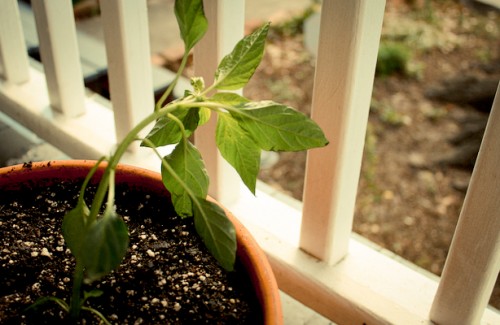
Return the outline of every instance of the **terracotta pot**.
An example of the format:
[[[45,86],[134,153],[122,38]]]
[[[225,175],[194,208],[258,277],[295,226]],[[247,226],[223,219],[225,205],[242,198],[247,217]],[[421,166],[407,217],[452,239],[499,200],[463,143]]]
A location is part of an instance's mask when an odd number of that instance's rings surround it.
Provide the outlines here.
[[[235,226],[237,239],[237,257],[245,267],[250,277],[262,309],[264,324],[283,324],[281,305],[278,288],[273,272],[265,255],[246,228],[229,212],[225,209],[228,216]],[[32,163],[0,168],[0,188],[5,189],[14,189],[21,184],[34,184],[42,184],[50,179],[83,179],[96,161],[67,160],[69,161],[56,161]],[[135,187],[143,187],[169,196],[168,191],[164,188],[160,174],[148,170],[120,164],[116,171],[116,183],[119,184],[124,182]],[[95,176],[101,175],[106,164],[102,164]],[[214,199],[210,199],[218,204]]]

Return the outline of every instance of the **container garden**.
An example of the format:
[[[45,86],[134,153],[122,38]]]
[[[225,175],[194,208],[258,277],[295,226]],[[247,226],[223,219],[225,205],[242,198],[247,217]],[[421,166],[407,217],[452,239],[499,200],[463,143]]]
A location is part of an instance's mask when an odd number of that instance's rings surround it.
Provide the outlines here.
[[[40,293],[41,282],[15,285],[15,280],[6,281],[4,300],[13,301],[23,307],[35,297],[41,297],[29,310],[55,305],[62,310],[60,318],[77,324],[87,311],[107,324],[114,321],[119,324],[164,323],[245,323],[232,317],[241,315],[253,302],[242,297],[221,297],[219,305],[216,299],[196,292],[206,286],[219,293],[229,291],[247,283],[255,283],[256,300],[265,305],[269,302],[273,307],[273,312],[261,307],[262,315],[255,318],[252,311],[247,318],[248,324],[279,323],[281,311],[272,272],[253,241],[231,214],[208,197],[209,177],[200,152],[190,140],[192,134],[211,119],[216,123],[215,140],[222,157],[235,169],[248,189],[254,193],[260,164],[261,151],[298,151],[325,146],[329,143],[321,129],[312,119],[292,108],[269,100],[252,101],[234,92],[246,85],[262,59],[269,23],[263,25],[237,43],[232,52],[224,57],[214,73],[213,84],[206,86],[202,77],[191,77],[191,89],[185,90],[183,97],[167,102],[187,62],[190,52],[207,30],[208,22],[204,14],[202,0],[175,0],[175,13],[186,50],[175,78],[158,101],[149,115],[135,125],[117,144],[115,150],[97,162],[50,162],[12,167],[3,170],[0,186],[2,201],[13,196],[16,201],[0,203],[0,211],[9,212],[2,223],[4,234],[14,241],[5,249],[4,270],[11,272],[10,276],[24,275],[29,282],[37,272],[47,275],[53,289]],[[161,164],[161,175],[120,165],[120,160],[131,145],[138,141],[157,155]],[[46,208],[37,221],[37,226],[28,232],[33,239],[18,239],[22,229],[28,228],[26,210],[11,212],[15,206]],[[161,314],[153,321],[145,316],[125,320],[127,312],[132,309],[129,298],[140,294],[140,312],[157,309]],[[67,273],[50,276],[44,268],[60,254],[74,256],[74,262],[66,261],[53,267]],[[196,268],[186,271],[176,271],[177,267],[186,265],[190,260],[202,260],[201,265],[211,264],[212,271],[200,271]],[[226,284],[224,279],[240,273],[233,270],[258,268],[262,260],[262,273],[248,272],[248,276]],[[138,282],[138,269],[144,278],[151,278],[156,286],[140,284],[132,289],[128,285]],[[176,246],[165,234],[169,229],[183,248],[177,253],[170,253]],[[24,269],[10,268],[18,265],[16,255],[31,257],[37,260],[27,260]],[[144,293],[171,283],[167,293],[172,299],[167,299],[161,290],[150,296]],[[213,320],[212,310],[230,312],[224,320]],[[113,309],[115,313],[103,315],[101,309],[119,302],[126,303]],[[118,272],[125,274],[124,287],[116,287]],[[160,269],[155,268],[163,254],[171,254]],[[173,150],[163,157],[158,148],[171,145]],[[52,249],[41,245],[36,251],[33,246],[39,241],[52,243]],[[71,187],[54,190],[66,184],[61,177],[66,175]],[[54,223],[53,233],[44,234],[45,228]],[[153,217],[153,211],[161,207],[161,217]],[[174,315],[187,312],[189,321]],[[189,305],[200,298],[203,304],[196,307]],[[48,198],[35,191],[48,189]],[[71,197],[55,200],[59,195],[71,193]],[[158,233],[146,234],[163,223]],[[270,282],[270,290],[256,284]],[[129,216],[133,207],[140,216]],[[216,274],[222,277],[207,285]],[[197,258],[193,253],[210,252]],[[16,215],[15,223],[9,224],[12,215]],[[18,294],[27,291],[30,295],[22,297]],[[164,224],[166,220],[176,220],[173,224]],[[42,320],[57,316],[43,315]],[[159,205],[150,205],[151,201],[159,201]],[[165,275],[167,267],[173,274]],[[184,297],[183,292],[195,296]],[[173,314],[174,319],[165,320]],[[17,286],[15,294],[11,289]]]
[[[248,324],[282,324],[282,317],[278,287],[266,257],[248,231],[226,210],[227,215],[235,227],[237,242],[237,260],[234,272],[228,272],[219,266],[196,237],[195,246],[181,250],[185,257],[168,255],[170,241],[163,239],[162,235],[177,232],[182,236],[192,236],[197,237],[189,218],[183,220],[180,230],[174,230],[170,221],[154,227],[150,223],[174,216],[169,194],[162,182],[160,174],[147,170],[125,165],[118,165],[116,172],[116,192],[129,194],[124,200],[117,194],[117,209],[128,219],[140,218],[135,226],[129,224],[130,240],[130,251],[119,268],[106,277],[91,285],[105,292],[101,297],[91,298],[87,302],[106,317],[111,323],[124,324],[187,323],[236,323],[239,312],[238,307],[251,308],[257,301],[257,310],[241,311]],[[33,313],[23,310],[34,302],[43,289],[48,288],[42,295],[63,295],[69,291],[65,287],[72,274],[73,267],[65,267],[71,257],[64,246],[64,241],[60,231],[54,235],[45,234],[45,228],[60,229],[48,213],[36,220],[35,228],[26,226],[30,221],[29,211],[19,211],[12,215],[14,206],[36,206],[52,209],[51,214],[62,217],[64,205],[74,206],[79,185],[94,165],[95,161],[75,161],[69,160],[25,164],[0,169],[0,209],[11,214],[1,216],[0,223],[5,244],[11,242],[1,250],[2,277],[3,281],[0,316],[4,323],[20,324],[29,320],[54,324],[62,316],[55,302],[45,304]],[[149,202],[161,205],[161,211],[168,215],[156,217],[140,214],[136,217],[119,205],[131,203],[136,200],[144,211],[157,211],[156,207],[148,206]],[[120,270],[133,273],[137,277],[144,275],[146,279],[123,277],[116,275]],[[58,186],[78,184],[64,193],[52,193]],[[93,177],[98,180],[104,169],[104,162]],[[203,250],[203,257],[199,258],[199,267],[194,264],[198,252]],[[249,293],[241,294],[234,292],[241,288],[254,290]],[[106,310],[109,299],[113,300],[115,310]],[[22,232],[34,229],[41,232],[26,236]],[[140,281],[142,288],[130,285],[127,281]],[[82,313],[82,317],[96,320],[92,313]],[[188,298],[175,297],[177,291],[184,292]],[[124,311],[138,312],[125,319]],[[222,274],[222,280],[211,281],[218,273]],[[47,270],[50,265],[61,269],[54,272]],[[41,197],[46,188],[50,194],[48,198]],[[215,318],[219,313],[225,317],[220,322]],[[213,299],[208,296],[211,291],[218,293]],[[167,274],[170,262],[174,274]],[[189,268],[184,271],[179,267],[184,263]],[[165,261],[159,261],[163,254],[169,257]],[[214,288],[218,281],[229,281]],[[19,281],[9,276],[19,275]],[[117,283],[120,278],[124,279],[124,284]],[[222,297],[221,292],[227,292],[227,297]],[[66,199],[66,194],[71,192],[71,196]],[[14,241],[6,241],[11,236]],[[50,274],[45,280],[44,274]],[[8,310],[12,307],[18,310]]]

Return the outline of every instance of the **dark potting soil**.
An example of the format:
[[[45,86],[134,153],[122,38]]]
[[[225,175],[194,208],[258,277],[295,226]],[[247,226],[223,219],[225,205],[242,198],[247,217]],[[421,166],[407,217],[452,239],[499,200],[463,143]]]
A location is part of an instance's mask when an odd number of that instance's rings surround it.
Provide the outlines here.
[[[104,291],[102,296],[89,299],[86,304],[100,311],[112,324],[262,324],[260,308],[252,291],[250,281],[242,267],[237,263],[235,272],[227,272],[221,269],[195,234],[192,218],[182,219],[176,216],[171,207],[168,199],[156,197],[150,193],[139,192],[129,188],[117,187],[117,211],[128,224],[130,237],[129,251],[120,267],[104,278],[85,287],[86,291],[97,289]],[[23,311],[40,297],[55,296],[69,302],[74,262],[72,255],[65,245],[60,229],[64,213],[75,205],[79,185],[62,183],[43,188],[40,192],[29,190],[20,195],[0,191],[0,231],[2,239],[0,245],[0,276],[2,283],[0,287],[0,324],[65,324],[65,312],[54,302],[46,303],[34,312]],[[81,324],[99,324],[99,320],[91,313],[83,310]]]

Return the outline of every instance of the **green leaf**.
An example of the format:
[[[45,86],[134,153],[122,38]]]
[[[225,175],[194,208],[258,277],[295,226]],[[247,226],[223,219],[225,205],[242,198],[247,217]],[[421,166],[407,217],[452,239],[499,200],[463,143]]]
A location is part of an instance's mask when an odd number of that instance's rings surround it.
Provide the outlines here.
[[[210,98],[209,97],[209,101],[216,102],[225,105],[236,106],[240,106],[250,102],[248,99],[235,93],[229,92],[219,92],[215,94]]]
[[[182,139],[172,152],[173,153],[163,158],[172,169],[171,171],[166,168],[162,165],[161,173],[163,182],[165,186],[170,192],[172,196],[173,203],[177,213],[182,217],[188,216],[192,216],[191,196],[202,197],[207,197],[209,181],[205,166],[200,153],[187,139]],[[185,189],[192,191],[190,196]]]
[[[183,218],[192,216],[193,214],[192,209],[193,211],[192,203],[191,199],[189,195],[185,190],[183,193],[179,195],[173,194],[171,195],[172,203],[177,214]]]
[[[256,103],[249,103],[240,107],[235,107],[237,110],[231,110],[231,115],[238,119],[240,126],[248,132],[257,143],[261,149],[269,151],[299,151],[327,145],[328,141],[319,126],[312,120],[302,113],[295,110],[285,105],[278,104],[270,101],[264,101]]]
[[[203,11],[203,0],[176,0],[174,9],[180,32],[181,37],[185,44],[186,52],[190,51],[194,46],[204,35],[208,27],[208,23]]]
[[[224,211],[218,205],[200,198],[194,205],[194,218],[195,228],[210,252],[217,260],[223,268],[229,271],[233,271],[236,255],[236,250],[237,246],[236,237],[234,226],[227,217]]]
[[[40,297],[32,304],[25,309],[25,311],[38,310],[41,306],[46,304],[49,302],[53,302],[59,305],[64,311],[69,312],[69,307],[67,303],[63,300],[59,298],[51,296],[46,296],[48,297]]]
[[[94,289],[90,291],[84,291],[83,294],[83,302],[90,298],[96,298],[102,296],[104,292],[101,290]]]
[[[114,212],[110,210],[109,214],[105,215],[90,226],[82,250],[82,261],[86,269],[87,275],[90,280],[96,280],[107,274],[119,266],[125,255],[128,247],[128,232],[127,227],[123,220]]]
[[[247,131],[241,128],[236,120],[230,115],[226,113],[220,113],[218,119],[216,133],[216,142],[221,154],[236,170],[245,184],[251,192],[255,194],[256,181],[260,166],[260,159],[261,149]]]
[[[211,112],[211,110],[205,107],[201,107],[199,111],[199,117],[198,126],[200,126],[206,123],[210,120]]]
[[[81,257],[81,248],[84,242],[86,234],[86,221],[90,213],[89,209],[83,200],[78,200],[77,206],[66,214],[63,219],[62,227],[62,231],[64,239],[68,247],[71,251],[75,258],[80,259]]]
[[[177,122],[167,116],[163,116],[157,120],[153,128],[146,137],[149,140],[157,147],[165,146],[166,145],[179,143],[182,138],[182,132],[180,127]],[[184,126],[186,133],[186,137],[188,137],[195,131],[199,124],[200,118],[199,108],[192,108],[188,109],[184,108],[180,108],[170,113],[179,119]],[[147,143],[143,142],[141,146],[149,146]]]
[[[215,84],[217,89],[222,90],[232,90],[239,89],[245,86],[254,73],[260,62],[264,53],[265,41],[269,28],[269,22],[237,43],[233,51],[222,59],[215,73]]]
[[[204,79],[201,77],[192,77],[190,80],[190,82],[193,88],[193,93],[197,94],[201,93],[204,89],[205,88]]]

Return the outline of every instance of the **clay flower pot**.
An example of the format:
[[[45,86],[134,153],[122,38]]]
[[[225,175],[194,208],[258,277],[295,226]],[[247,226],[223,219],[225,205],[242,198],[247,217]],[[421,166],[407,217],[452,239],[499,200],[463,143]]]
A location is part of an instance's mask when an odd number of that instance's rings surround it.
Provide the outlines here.
[[[228,216],[235,226],[237,239],[237,258],[246,269],[254,288],[256,296],[261,306],[264,324],[283,324],[282,313],[278,288],[274,275],[265,255],[251,235],[235,217],[226,210]],[[63,179],[74,180],[83,179],[95,162],[89,161],[69,160],[71,161],[55,161],[26,164],[0,168],[0,189],[4,190],[15,191],[18,187],[27,185],[34,188],[39,184],[45,184]],[[169,194],[163,185],[160,174],[145,169],[124,165],[119,165],[116,171],[116,185],[125,183],[138,188],[147,188],[149,192],[157,192],[169,197]],[[98,177],[104,168],[100,168],[96,176]]]

